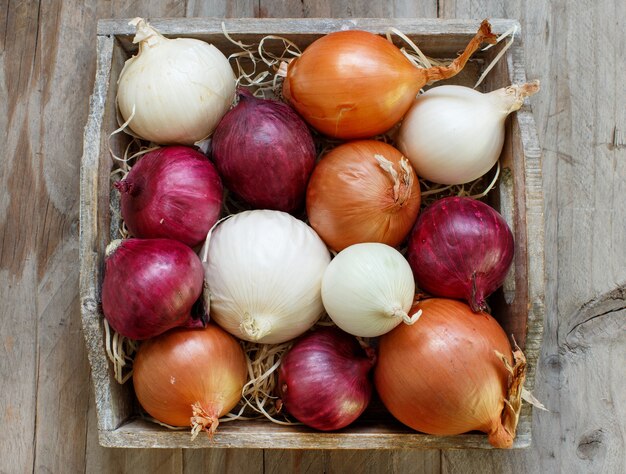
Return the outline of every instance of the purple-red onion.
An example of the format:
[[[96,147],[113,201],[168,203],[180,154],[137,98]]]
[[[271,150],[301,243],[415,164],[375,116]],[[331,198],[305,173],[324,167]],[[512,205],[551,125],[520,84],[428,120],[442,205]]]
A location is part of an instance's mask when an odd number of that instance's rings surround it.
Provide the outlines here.
[[[316,156],[315,146],[310,132],[305,123],[290,106],[278,101],[257,99],[244,89],[238,91],[239,103],[225,115],[216,129],[212,139],[212,150],[213,160],[227,187],[254,208],[277,210],[288,212],[296,211],[302,205],[309,177],[314,167]]]
[[[204,272],[200,259],[189,247],[177,241],[168,239],[126,239],[113,241],[107,249],[104,279],[102,287],[102,305],[104,314],[111,327],[120,334],[131,339],[140,340],[156,336],[174,327],[204,327],[203,319],[192,319],[191,314],[192,307],[202,293]]]
[[[421,213],[409,239],[408,259],[419,287],[435,296],[466,300],[475,313],[487,309],[486,298],[502,285],[512,262],[514,250],[513,236],[507,224],[500,214],[485,203],[466,197],[449,197],[437,201]]]
[[[192,148],[184,146],[171,146],[157,149],[141,157],[133,167],[125,179],[114,185],[121,193],[121,212],[126,225],[133,236],[141,238],[166,238],[178,240],[192,247],[204,241],[208,232],[218,219],[222,204],[223,190],[220,178],[212,163],[201,153]]]
[[[298,420],[308,426],[325,431],[335,430],[345,427],[357,419],[366,408],[371,398],[372,386],[369,373],[375,362],[375,354],[372,348],[363,349],[356,338],[335,327],[326,327],[311,332],[297,340],[292,348],[283,356],[279,371],[278,388],[283,407]]]

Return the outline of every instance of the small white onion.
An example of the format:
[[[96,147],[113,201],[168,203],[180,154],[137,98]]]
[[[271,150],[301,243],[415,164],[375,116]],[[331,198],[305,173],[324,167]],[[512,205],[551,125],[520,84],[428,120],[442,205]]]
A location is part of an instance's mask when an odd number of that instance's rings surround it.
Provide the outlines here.
[[[414,298],[415,288],[414,278],[408,262],[398,251],[387,245],[379,243],[360,243],[346,248],[335,257],[326,270],[322,283],[322,298],[326,311],[338,327],[355,336],[374,337],[387,333],[403,321],[408,324],[413,324],[419,317],[421,313],[417,313],[412,317],[407,316]]]
[[[505,133],[505,120],[508,115],[522,106],[524,98],[535,93],[539,88],[539,82],[511,86],[485,94],[468,87],[449,85],[435,87],[418,96],[404,118],[398,134],[398,148],[410,161],[419,176],[436,183],[449,185],[466,183],[475,180],[489,171],[499,158],[503,145]]]
[[[162,145],[173,144],[191,145],[208,137],[234,101],[236,79],[227,58],[214,46],[200,40],[188,38],[167,39],[142,19],[136,18],[129,23],[138,27],[134,42],[139,44],[139,53],[127,60],[119,77],[117,100],[120,112],[125,122],[132,116],[129,126],[133,132],[142,138]]]
[[[244,340],[263,343],[281,343],[299,336],[311,327],[324,312],[321,297],[321,284],[323,275],[330,261],[329,251],[314,230],[303,222],[284,212],[265,210],[254,210],[240,213],[219,224],[209,237],[201,253],[209,293],[211,318],[227,331]]]

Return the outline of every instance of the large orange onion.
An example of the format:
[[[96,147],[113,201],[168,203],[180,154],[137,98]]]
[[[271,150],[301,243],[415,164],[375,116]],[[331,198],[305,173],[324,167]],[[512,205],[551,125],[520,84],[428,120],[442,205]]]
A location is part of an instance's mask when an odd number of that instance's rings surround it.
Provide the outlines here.
[[[133,374],[133,385],[140,404],[150,415],[160,422],[175,426],[191,426],[194,437],[200,430],[204,430],[213,435],[218,425],[218,419],[230,411],[240,400],[243,386],[246,381],[247,371],[246,359],[243,350],[235,338],[214,324],[210,324],[204,329],[176,329],[149,340],[141,345],[134,361]]]
[[[401,325],[380,338],[378,363],[375,370],[375,385],[384,404],[394,417],[415,430],[434,435],[453,435],[475,430],[487,433],[489,443],[495,447],[506,448],[511,446],[515,437],[525,365],[522,352],[516,349],[514,366],[511,346],[506,335],[495,319],[486,313],[475,314],[465,303],[447,299],[428,299],[415,304],[409,315],[422,310],[421,318],[413,325]]]
[[[387,131],[404,116],[421,88],[428,83],[452,77],[462,69],[469,58],[482,42],[494,43],[496,36],[491,33],[490,24],[485,20],[462,54],[450,66],[437,66],[426,69],[415,67],[396,46],[382,37],[365,31],[357,30],[340,31],[323,36],[311,44],[300,57],[290,62],[283,85],[283,95],[309,124],[326,135],[343,139],[368,138]]]
[[[367,242],[378,242],[393,246],[399,245],[406,237],[417,218],[421,200],[418,178],[408,161],[397,149],[385,143],[373,140],[364,140],[345,143],[333,149],[318,163],[311,177],[307,191],[306,206],[310,224],[328,246],[338,252],[353,244]]]

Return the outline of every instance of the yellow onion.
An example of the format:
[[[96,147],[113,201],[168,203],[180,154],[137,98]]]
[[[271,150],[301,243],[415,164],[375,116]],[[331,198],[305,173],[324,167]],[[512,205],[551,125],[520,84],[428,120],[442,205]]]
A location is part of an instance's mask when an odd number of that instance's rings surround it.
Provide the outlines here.
[[[290,62],[283,86],[283,95],[308,123],[321,132],[330,136],[345,139],[368,138],[387,131],[403,117],[417,94],[425,84],[454,76],[462,69],[473,52],[485,41],[494,43],[496,37],[491,32],[490,24],[485,20],[462,54],[449,66],[437,66],[426,69],[415,67],[396,46],[380,36],[362,30],[351,30],[332,33],[322,37],[310,45],[301,56]]]
[[[410,231],[418,215],[421,201],[418,178],[409,163],[398,150],[390,145],[374,140],[364,140],[345,143],[330,151],[319,163],[314,170],[309,183],[306,200],[307,213],[311,225],[326,244],[335,251],[340,251],[353,244],[365,242],[378,242],[393,246],[399,245]]]
[[[463,302],[445,299],[427,299],[414,305],[409,315],[422,311],[420,319],[413,325],[402,324],[380,338],[378,361],[375,371],[375,385],[384,405],[399,421],[418,431],[436,435],[453,435],[476,430],[487,433],[490,444],[499,448],[511,447],[514,439],[521,401],[521,390],[525,373],[525,360],[520,350],[515,351],[515,364],[512,350],[506,334],[493,317],[486,313],[475,313]]]
[[[174,426],[190,426],[194,435],[205,429],[209,435],[214,433],[218,425],[218,419],[230,411],[240,400],[243,386],[246,380],[247,370],[244,352],[236,339],[214,324],[209,324],[205,329],[176,329],[149,340],[141,345],[135,358],[133,370],[133,385],[140,404],[150,415],[159,421]]]

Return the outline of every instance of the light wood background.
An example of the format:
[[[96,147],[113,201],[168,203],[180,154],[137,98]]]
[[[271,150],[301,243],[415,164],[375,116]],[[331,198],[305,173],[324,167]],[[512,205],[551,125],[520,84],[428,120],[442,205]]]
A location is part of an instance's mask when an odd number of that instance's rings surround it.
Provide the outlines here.
[[[78,0],[0,1],[0,427],[0,473],[94,473],[297,472],[552,473],[626,473],[626,282],[626,41],[623,0],[527,0],[410,0],[374,1],[288,0],[184,1]],[[522,451],[395,451],[391,452],[230,450],[135,450],[105,449],[98,446],[93,396],[80,321],[78,290],[78,190],[82,137],[95,70],[95,28],[98,17],[160,17],[205,16],[248,17],[422,17],[465,18],[504,17],[521,19],[528,77],[542,79],[543,90],[531,100],[544,153],[547,294],[544,343],[538,369],[535,393],[551,411],[534,413],[534,448]]]

